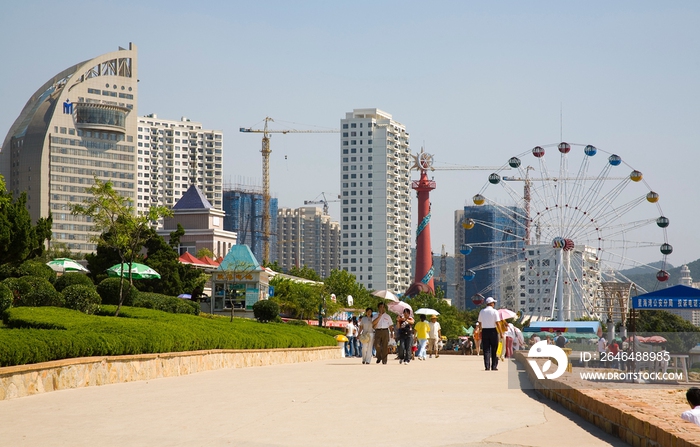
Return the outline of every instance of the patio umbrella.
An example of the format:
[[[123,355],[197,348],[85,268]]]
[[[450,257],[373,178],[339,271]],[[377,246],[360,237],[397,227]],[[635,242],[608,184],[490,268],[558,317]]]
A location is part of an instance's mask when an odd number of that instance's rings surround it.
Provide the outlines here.
[[[409,309],[410,312],[413,313],[412,308],[408,303],[402,301],[399,301],[395,302],[390,302],[388,305],[388,309],[397,314],[402,314],[404,310],[405,309]]]
[[[667,341],[664,337],[657,335],[653,335],[648,337],[644,338],[643,342],[645,343],[652,344],[666,343]]]
[[[502,308],[504,309],[498,309],[498,312],[502,320],[506,320],[512,318],[517,317],[516,313],[508,309]]]
[[[421,308],[414,312],[415,314],[434,315],[439,315],[441,314],[437,311],[433,309],[429,308]]]
[[[81,272],[88,273],[90,271],[77,262],[71,259],[67,258],[58,258],[53,260],[45,263],[55,271],[60,273],[73,272]]]
[[[392,292],[387,290],[380,290],[373,292],[372,295],[382,298],[387,299],[394,302],[399,302],[399,298]]]
[[[148,266],[140,263],[131,263],[131,277],[134,279],[159,279],[161,278],[160,274]],[[106,270],[109,277],[117,277],[122,276],[128,279],[129,275],[129,265],[127,262],[122,264],[117,264]]]

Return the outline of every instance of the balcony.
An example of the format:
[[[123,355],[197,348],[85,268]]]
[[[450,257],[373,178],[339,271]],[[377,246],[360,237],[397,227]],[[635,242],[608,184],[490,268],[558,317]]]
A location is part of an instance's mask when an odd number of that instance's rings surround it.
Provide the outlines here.
[[[122,133],[126,133],[125,124],[127,114],[131,111],[128,108],[110,105],[80,102],[74,104],[75,112],[75,122],[76,128],[81,129],[115,131]]]

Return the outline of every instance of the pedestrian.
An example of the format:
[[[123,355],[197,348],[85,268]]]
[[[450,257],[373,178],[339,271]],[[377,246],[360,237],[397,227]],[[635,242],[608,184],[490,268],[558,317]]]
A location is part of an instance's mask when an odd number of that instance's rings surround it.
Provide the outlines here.
[[[430,319],[429,328],[430,326],[429,336],[428,349],[428,353],[431,359],[434,353],[436,357],[439,357],[438,346],[440,340],[442,336],[440,323],[436,321],[438,320],[436,315],[432,315]]]
[[[597,342],[598,361],[599,367],[604,368],[602,367],[607,367],[607,365],[605,361],[606,356],[607,341],[602,335]]]
[[[402,315],[397,318],[397,325],[399,328],[399,332],[400,340],[399,344],[400,358],[399,363],[409,364],[412,354],[411,350],[413,345],[412,337],[414,320],[411,314],[411,309],[404,309]]]
[[[499,313],[495,309],[496,299],[489,297],[485,300],[486,307],[480,311],[478,319],[482,328],[482,337],[484,361],[485,370],[497,371],[498,361],[497,351],[499,340],[499,334],[497,328],[497,324],[501,319]]]
[[[504,333],[505,347],[504,352],[505,358],[513,358],[513,352],[514,340],[516,336],[515,327],[512,323],[509,322],[507,328],[506,332]],[[500,359],[503,360],[503,358]]]
[[[556,333],[557,335],[555,339],[555,345],[560,348],[564,348],[569,342],[567,338],[565,337],[561,331],[557,331]]]
[[[349,317],[346,324],[345,333],[346,337],[348,340],[345,344],[345,357],[354,357],[355,353],[355,338],[357,334],[355,325],[353,324],[351,316]]]
[[[540,338],[537,334],[532,334],[529,340],[529,344],[531,348],[532,346],[542,340]]]
[[[373,309],[369,306],[365,311],[365,313],[359,323],[359,338],[363,348],[362,353],[362,364],[370,364],[372,357],[372,350],[374,338],[374,331],[372,327],[372,315]]]
[[[691,408],[692,409],[686,411],[681,414],[681,418],[686,421],[691,422],[697,425],[700,425],[700,388],[694,387],[690,387],[686,393],[686,397],[687,401]]]
[[[390,335],[393,330],[393,323],[390,316],[386,313],[385,304],[381,301],[378,305],[378,311],[377,315],[372,322],[372,326],[375,332],[374,345],[376,352],[376,363],[380,363],[387,364],[388,348]]]
[[[476,351],[477,356],[481,355],[482,343],[482,337],[481,326],[479,322],[476,322],[475,327],[475,329],[473,333],[474,343]]]
[[[355,328],[355,336],[354,343],[355,357],[362,357],[362,344],[360,340],[359,339],[359,324],[358,320],[356,316],[352,316],[352,322]]]
[[[426,360],[426,350],[429,337],[430,329],[430,325],[426,321],[426,316],[422,314],[420,316],[420,321],[416,323],[414,329],[415,329],[418,346],[417,358],[420,360]]]

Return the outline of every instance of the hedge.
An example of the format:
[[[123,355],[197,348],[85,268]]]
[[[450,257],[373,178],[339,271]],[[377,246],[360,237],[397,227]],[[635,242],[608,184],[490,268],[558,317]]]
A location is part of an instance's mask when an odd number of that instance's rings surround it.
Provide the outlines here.
[[[131,286],[128,279],[124,278],[122,286],[120,286],[121,278],[107,278],[98,284],[97,291],[101,298],[103,304],[119,305],[119,297],[120,287],[122,287],[123,300],[122,305],[127,306],[131,306],[138,293],[135,286]]]
[[[334,332],[327,329],[272,323],[262,324],[253,320],[237,318],[231,323],[229,317],[172,314],[143,308],[123,307],[119,317],[114,317],[116,306],[102,305],[97,315],[89,315],[69,309],[52,307],[11,307],[3,316],[4,327],[0,327],[0,366],[27,364],[75,357],[172,352],[217,349],[261,349],[336,346],[336,341],[331,337]]]
[[[32,276],[24,276],[13,280],[9,278],[3,281],[13,291],[14,299],[13,305],[18,307],[21,306],[63,306],[64,302],[63,296],[58,292],[48,280],[42,277]]]
[[[75,284],[67,287],[62,291],[65,302],[65,307],[71,309],[86,313],[87,314],[94,314],[98,310],[101,303],[101,298],[93,286],[81,284]]]
[[[82,273],[72,272],[68,272],[58,277],[54,282],[54,286],[57,291],[62,292],[66,287],[79,284],[84,285],[91,286],[94,290],[95,286],[92,280],[86,275]]]
[[[139,292],[133,302],[133,307],[145,308],[158,310],[171,313],[182,313],[194,315],[199,315],[200,311],[200,304],[195,302],[161,294],[148,292]]]

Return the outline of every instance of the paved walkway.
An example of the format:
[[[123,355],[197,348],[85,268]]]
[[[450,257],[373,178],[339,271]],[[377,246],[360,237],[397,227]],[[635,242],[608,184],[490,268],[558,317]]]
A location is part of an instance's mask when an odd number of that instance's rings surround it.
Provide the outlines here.
[[[360,359],[342,359],[296,364],[212,371],[180,377],[54,392],[0,402],[0,444],[10,446],[208,446],[419,446],[423,447],[530,446],[621,446],[626,445],[576,416],[529,391],[508,388],[506,370],[484,372],[481,359],[474,356],[442,356],[436,359],[402,365],[393,360],[387,365],[362,365]]]

